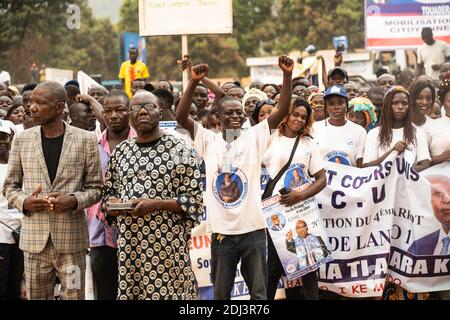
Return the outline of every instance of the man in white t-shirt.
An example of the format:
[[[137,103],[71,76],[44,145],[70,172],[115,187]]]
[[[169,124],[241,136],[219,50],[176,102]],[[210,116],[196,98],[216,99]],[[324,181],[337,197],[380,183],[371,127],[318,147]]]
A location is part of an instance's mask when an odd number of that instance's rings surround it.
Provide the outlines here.
[[[246,119],[241,102],[232,97],[223,97],[217,104],[223,131],[218,134],[206,129],[188,117],[196,85],[208,74],[209,67],[203,64],[192,68],[190,81],[177,109],[176,119],[181,126],[189,132],[199,155],[204,159],[206,168],[206,190],[204,196],[207,214],[207,231],[212,233],[211,256],[211,275],[214,288],[214,298],[218,300],[226,300],[230,299],[235,277],[237,264],[241,259],[241,273],[248,287],[251,299],[267,300],[266,225],[262,211],[260,187],[261,165],[263,156],[269,146],[270,138],[270,130],[276,129],[279,124],[288,113],[291,101],[293,60],[283,55],[279,60],[279,65],[283,72],[283,88],[279,102],[279,109],[275,111],[265,120],[247,130],[241,128]],[[229,184],[235,190],[232,197],[223,198],[223,187]]]
[[[422,39],[425,44],[418,48],[418,75],[425,74],[429,76],[434,80],[438,81],[440,73],[440,66],[446,61],[450,61],[450,49],[449,44],[443,41],[439,40],[435,40],[433,37],[433,33],[432,28],[426,27],[422,29]]]

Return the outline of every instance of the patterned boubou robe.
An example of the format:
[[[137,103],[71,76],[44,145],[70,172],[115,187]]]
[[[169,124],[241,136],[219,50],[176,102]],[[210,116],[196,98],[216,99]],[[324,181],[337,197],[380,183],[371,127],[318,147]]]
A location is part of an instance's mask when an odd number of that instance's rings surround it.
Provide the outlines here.
[[[175,199],[184,212],[180,213],[160,211],[141,217],[134,217],[130,215],[123,217],[108,217],[109,223],[117,223],[119,232],[118,243],[119,285],[118,299],[195,299],[197,295],[197,281],[191,267],[188,245],[192,228],[199,223],[202,215],[202,184],[198,161],[193,150],[182,141],[170,135],[164,134],[159,140],[146,144],[138,144],[135,137],[123,142],[116,147],[108,164],[106,173],[103,200],[102,204],[104,209],[108,198],[112,196],[125,202],[140,198],[161,199],[166,200]]]

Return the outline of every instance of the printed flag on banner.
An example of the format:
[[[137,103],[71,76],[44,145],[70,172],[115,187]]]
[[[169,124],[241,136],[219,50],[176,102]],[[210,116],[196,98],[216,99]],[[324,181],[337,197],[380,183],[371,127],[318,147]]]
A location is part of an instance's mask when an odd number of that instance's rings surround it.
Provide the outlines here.
[[[369,50],[389,50],[405,48],[416,48],[423,44],[421,37],[421,30],[425,27],[429,27],[433,29],[435,39],[442,40],[450,44],[450,1],[446,0],[365,0],[365,7],[366,48]]]

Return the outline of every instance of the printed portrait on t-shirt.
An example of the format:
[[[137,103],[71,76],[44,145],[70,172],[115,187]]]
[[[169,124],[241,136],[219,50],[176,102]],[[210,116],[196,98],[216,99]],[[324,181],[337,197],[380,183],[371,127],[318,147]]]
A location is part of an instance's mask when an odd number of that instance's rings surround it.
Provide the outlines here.
[[[308,182],[308,180],[305,175],[303,170],[304,166],[305,165],[301,164],[297,163],[298,164],[291,165],[289,169],[286,172],[284,180],[284,187],[287,189],[292,189],[300,186]]]
[[[351,162],[350,163],[350,159],[347,153],[340,151],[334,151],[327,153],[324,158],[324,160],[331,162],[332,162],[349,166]]]
[[[214,194],[217,200],[221,203],[224,208],[230,208],[237,207],[247,195],[248,184],[245,175],[238,168],[234,172],[228,173],[224,173],[218,172],[216,177],[213,183],[213,188]]]

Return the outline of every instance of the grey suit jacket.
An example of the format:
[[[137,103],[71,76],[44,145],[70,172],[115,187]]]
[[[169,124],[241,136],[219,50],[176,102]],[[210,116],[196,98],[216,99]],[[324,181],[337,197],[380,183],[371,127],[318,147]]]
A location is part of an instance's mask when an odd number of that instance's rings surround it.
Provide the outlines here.
[[[88,239],[87,226],[84,208],[88,207],[99,201],[103,185],[99,153],[95,134],[65,124],[65,134],[57,172],[53,184],[51,184],[43,152],[40,126],[29,129],[14,138],[9,159],[7,176],[4,183],[3,192],[9,203],[22,212],[24,200],[32,194],[38,184],[42,184],[42,191],[38,197],[44,197],[51,192],[58,192],[74,195],[79,203],[77,209],[59,214],[52,212],[36,212],[23,218],[20,247],[24,252],[39,253],[44,249],[50,235],[56,251],[63,253],[72,253],[82,251],[88,247]]]

